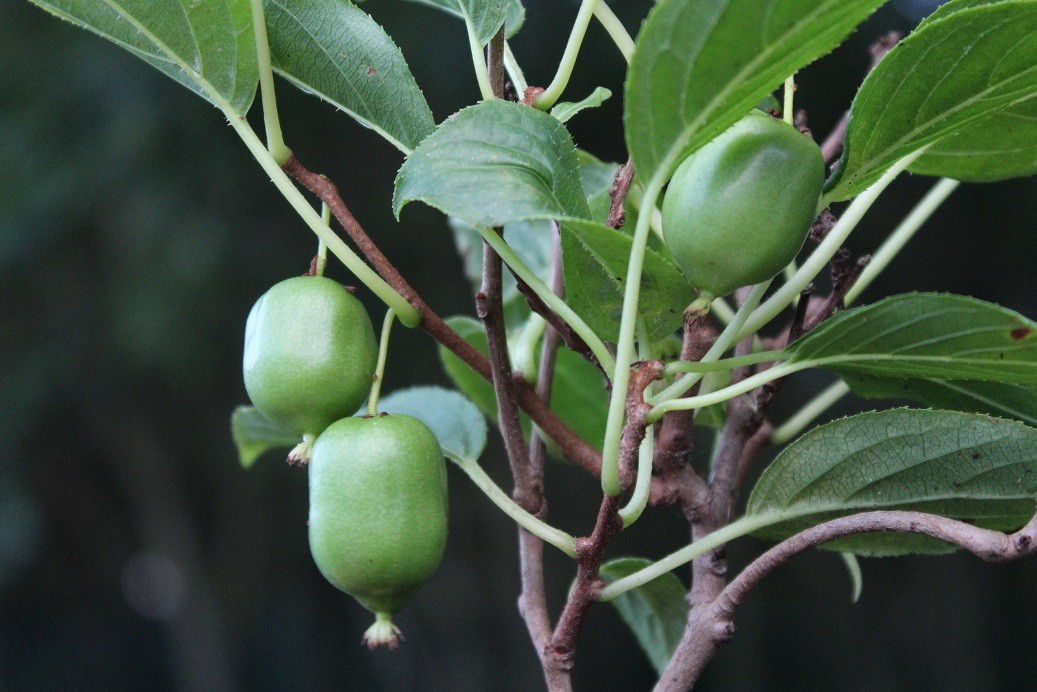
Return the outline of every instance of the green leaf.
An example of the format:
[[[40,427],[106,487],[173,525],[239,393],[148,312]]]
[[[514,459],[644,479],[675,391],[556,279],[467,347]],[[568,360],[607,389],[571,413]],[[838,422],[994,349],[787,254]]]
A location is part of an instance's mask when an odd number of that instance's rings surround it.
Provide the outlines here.
[[[485,448],[487,437],[486,423],[479,411],[471,402],[458,392],[434,386],[421,386],[396,391],[379,401],[379,410],[389,413],[397,413],[409,415],[422,421],[432,430],[445,454],[454,458],[477,461]]]
[[[597,87],[590,95],[578,102],[562,102],[558,103],[550,110],[550,114],[563,123],[566,122],[579,112],[586,109],[599,107],[613,94],[610,90],[603,87]]]
[[[367,14],[345,0],[265,0],[269,42],[275,69],[294,84],[343,110],[366,126],[372,128],[405,153],[410,151],[436,128],[433,116],[399,49],[382,28]]]
[[[1037,386],[1031,386],[997,382],[879,377],[847,372],[843,377],[856,395],[869,398],[894,398],[912,400],[936,408],[988,414],[995,416],[1015,419],[1033,426],[1037,426]]]
[[[644,585],[623,593],[611,601],[640,644],[658,674],[662,672],[672,657],[683,635],[688,615],[688,606],[685,600],[686,589],[677,576],[669,572]],[[648,559],[632,557],[620,557],[601,565],[600,575],[608,583],[630,575],[653,564]]]
[[[592,221],[565,221],[562,226],[567,301],[586,321],[593,330],[607,340],[616,341],[623,300],[623,294],[632,240],[627,234]],[[656,251],[647,249],[643,267],[641,313],[649,329],[650,339],[659,339],[678,328],[684,308],[696,298],[696,292],[672,262]]]
[[[513,221],[538,219],[587,218],[589,212],[579,179],[576,152],[569,133],[562,124],[548,114],[520,104],[491,99],[464,109],[447,120],[410,155],[397,175],[392,208],[397,217],[405,204],[416,199],[422,201],[477,228],[500,226]]]
[[[1020,423],[976,414],[933,410],[896,409],[859,415],[835,421],[811,430],[787,447],[762,474],[748,501],[746,516],[775,516],[777,522],[759,531],[760,536],[782,540],[808,527],[836,517],[871,510],[914,510],[932,513],[997,530],[1016,530],[1032,516],[1037,492],[1037,431]],[[950,549],[949,545],[925,537],[890,534],[853,536],[826,544],[826,548],[863,554],[897,554],[907,552],[941,552]]]
[[[893,296],[873,304],[845,311],[828,320],[785,350],[791,354],[790,363],[813,361],[816,365],[842,373],[857,373],[895,377],[996,381],[1005,383],[1037,385],[1037,323],[1005,308],[969,297],[929,293],[913,293]]]
[[[983,161],[996,163],[992,176],[1002,177],[1033,172],[1033,149],[1031,117],[1037,112],[1037,0],[1011,0],[962,9],[924,23],[881,61],[863,83],[852,105],[846,146],[838,168],[828,183],[827,200],[849,199],[865,189],[901,158],[934,142],[934,155],[921,157],[910,169],[933,174],[972,179]],[[991,134],[973,136],[996,125],[1007,128],[996,132],[997,142],[991,150]],[[974,164],[967,159],[973,152],[978,159]]]
[[[745,115],[790,75],[836,46],[885,0],[661,0],[652,11],[639,34],[626,82],[625,113],[628,146],[640,175],[647,180],[661,176],[666,180],[680,161]]]
[[[249,0],[112,0],[29,0],[48,12],[89,30],[123,47],[228,113],[244,114],[252,103],[258,82],[258,70]]]
[[[232,436],[238,452],[240,465],[244,468],[250,468],[259,456],[271,449],[293,447],[300,442],[300,437],[268,420],[253,407],[244,405],[236,407],[231,417],[231,428]]]
[[[434,7],[471,23],[481,45],[486,45],[504,22],[506,29],[506,36],[510,37],[516,33],[523,23],[525,10],[520,0],[411,0],[409,1]]]
[[[598,370],[579,355],[561,345],[557,354],[554,384],[552,388],[551,409],[582,438],[597,449],[602,448],[607,408],[607,399],[602,378]],[[439,352],[444,369],[454,383],[478,408],[491,421],[497,421],[497,405],[492,385],[476,373],[465,363],[441,346]],[[465,316],[454,316],[445,320],[463,339],[485,355],[487,348],[484,329],[478,320]],[[523,415],[524,430],[529,431],[528,419]]]

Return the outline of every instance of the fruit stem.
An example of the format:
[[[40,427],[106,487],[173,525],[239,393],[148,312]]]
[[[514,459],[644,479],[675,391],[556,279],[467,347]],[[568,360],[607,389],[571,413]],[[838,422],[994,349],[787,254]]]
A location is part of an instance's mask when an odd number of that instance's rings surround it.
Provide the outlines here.
[[[602,0],[582,0],[581,6],[579,10],[554,79],[536,99],[534,105],[537,109],[546,111],[554,105],[568,84],[577,57],[587,29],[593,16],[596,5],[602,4]]]
[[[795,80],[795,74],[788,76],[784,83],[783,94],[783,120],[790,125],[794,125],[794,114],[793,110],[794,94],[796,89]]]
[[[850,288],[844,299],[846,306],[854,301],[889,264],[910,240],[917,231],[930,217],[959,185],[960,181],[947,178],[943,178],[928,191],[873,255],[858,278]]]
[[[492,100],[495,98],[489,75],[487,66],[483,52],[483,47],[480,43],[475,31],[474,25],[466,16],[465,21],[469,42],[471,57],[482,99],[485,100]]]
[[[368,628],[363,636],[363,642],[371,649],[382,647],[392,650],[397,649],[402,635],[401,630],[391,621],[391,614],[382,612],[375,612],[375,622]]]
[[[314,270],[315,276],[323,276],[327,262],[327,243],[320,237],[318,241],[317,260]],[[321,216],[324,223],[330,227],[331,221],[331,211],[327,203],[322,202],[322,207]]]
[[[271,156],[279,166],[284,165],[293,154],[285,145],[279,119],[265,18],[263,0],[251,0],[252,17],[258,64],[263,117],[266,131],[267,146]]]
[[[421,316],[415,308],[372,269],[326,224],[273,158],[244,117],[226,109],[225,115],[246,146],[277,188],[315,234],[326,242],[331,252],[363,283],[394,311],[405,326],[414,327],[421,323]]]
[[[394,311],[390,308],[386,312],[381,331],[377,360],[368,402],[368,416],[374,416],[378,414],[378,403],[383,380],[392,325],[395,317]]]
[[[515,344],[513,351],[513,360],[515,369],[523,375],[527,382],[535,383],[537,378],[537,372],[536,349],[545,331],[547,324],[546,320],[538,313],[531,313]]]
[[[618,48],[628,64],[630,63],[635,47],[634,41],[622,23],[604,0],[596,3],[594,10],[594,15]]]

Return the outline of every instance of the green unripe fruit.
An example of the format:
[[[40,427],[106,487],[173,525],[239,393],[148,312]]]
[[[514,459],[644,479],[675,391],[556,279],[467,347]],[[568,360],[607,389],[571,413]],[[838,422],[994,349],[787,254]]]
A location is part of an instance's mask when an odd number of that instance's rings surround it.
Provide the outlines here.
[[[397,630],[390,619],[436,571],[444,552],[447,529],[447,492],[444,456],[434,434],[421,421],[401,413],[381,416],[344,418],[332,424],[315,441],[309,468],[309,546],[315,562],[326,579],[376,615],[376,622],[364,636],[369,646],[395,646]]]
[[[790,263],[800,251],[815,216],[824,178],[824,161],[817,144],[788,124],[764,114],[751,113],[683,161],[674,173],[662,205],[663,231],[666,244],[689,281],[707,297],[724,296],[739,287],[768,280]]]
[[[342,286],[331,279],[313,276],[301,276],[282,281],[268,290],[253,306],[246,323],[243,368],[245,387],[254,405],[265,417],[307,438],[315,437],[334,421],[355,414],[366,399],[372,383],[378,348],[372,325],[361,303]]]

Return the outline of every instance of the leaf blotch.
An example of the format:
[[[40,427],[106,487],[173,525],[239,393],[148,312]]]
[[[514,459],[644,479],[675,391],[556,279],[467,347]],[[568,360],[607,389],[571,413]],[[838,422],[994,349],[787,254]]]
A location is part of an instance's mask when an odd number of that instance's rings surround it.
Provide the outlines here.
[[[1030,335],[1033,331],[1033,329],[1029,327],[1019,327],[1010,331],[1010,335],[1013,340],[1018,341],[1023,339]]]

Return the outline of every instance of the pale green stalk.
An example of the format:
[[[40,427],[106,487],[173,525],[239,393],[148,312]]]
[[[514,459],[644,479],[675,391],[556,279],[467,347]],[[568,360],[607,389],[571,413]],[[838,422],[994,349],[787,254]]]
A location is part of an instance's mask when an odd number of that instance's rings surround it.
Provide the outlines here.
[[[704,374],[731,370],[735,368],[767,362],[774,362],[787,359],[789,355],[784,351],[760,351],[743,356],[711,361],[686,361],[680,360],[669,363],[664,370],[664,375],[672,375],[678,373],[695,373]]]
[[[446,451],[447,456],[465,473],[494,504],[526,530],[557,548],[572,558],[576,558],[575,541],[574,537],[542,521],[522,508],[497,486],[475,460],[469,460]]]
[[[524,74],[509,45],[505,40],[503,60],[504,66],[514,87],[520,98],[523,97],[528,87]]]
[[[296,187],[268,151],[263,143],[249,125],[243,116],[234,114],[228,108],[225,112],[231,125],[275,185],[300,216],[320,239],[326,243],[330,251],[364,284],[370,289],[393,311],[404,325],[415,328],[422,318],[415,308],[411,305],[376,273],[334,233]]]
[[[899,160],[875,183],[854,199],[825,238],[803,264],[793,277],[779,289],[751,315],[738,334],[739,339],[757,331],[791,304],[802,291],[824,268],[842,246],[849,235],[887,186],[904,170],[923,153],[921,149]]]
[[[554,79],[536,99],[534,106],[540,110],[548,110],[555,104],[568,84],[586,32],[594,13],[595,6],[604,0],[583,0],[579,10]]]
[[[773,514],[762,515],[742,518],[707,535],[641,570],[609,584],[598,593],[597,601],[609,601],[630,590],[637,588],[674,569],[730,541],[781,520],[781,515]]]
[[[386,312],[380,336],[379,348],[373,380],[368,402],[368,416],[374,416],[378,414],[377,408],[383,380],[392,325],[395,317],[394,311],[390,308]]]
[[[715,315],[718,319],[726,325],[730,323],[734,319],[735,311],[730,306],[724,298],[717,298],[711,303],[710,310],[711,314]]]
[[[744,324],[760,302],[771,282],[767,281],[756,285],[751,289],[746,299],[713,344],[700,361],[702,363],[709,363],[717,361],[736,343],[739,332]],[[677,379],[674,383],[650,399],[648,403],[657,404],[670,399],[674,399],[681,396],[703,377],[701,372]]]
[[[772,433],[770,442],[775,445],[781,445],[792,440],[797,436],[818,417],[850,391],[849,387],[842,380],[838,380],[817,395],[800,409],[797,413],[776,429]]]
[[[545,319],[537,313],[531,313],[515,344],[513,351],[514,368],[519,371],[528,382],[535,383],[537,375],[536,350],[547,324]]]
[[[263,0],[251,0],[252,18],[257,54],[262,107],[268,149],[275,162],[280,166],[285,164],[293,153],[285,145],[280,125],[274,85],[268,39],[263,4]]]
[[[650,493],[654,455],[654,427],[649,425],[645,431],[645,436],[638,448],[638,459],[634,489],[626,505],[617,511],[622,520],[624,528],[628,527],[638,519],[647,505]],[[639,358],[644,362],[655,357],[647,329],[643,319],[638,319],[638,346]],[[646,396],[651,393],[654,384],[650,383],[645,391]]]
[[[631,61],[635,47],[635,42],[619,19],[604,0],[601,0],[595,4],[594,15],[618,48],[628,65]]]
[[[618,468],[619,448],[625,414],[625,405],[629,383],[630,369],[634,354],[634,332],[637,319],[642,271],[650,225],[650,214],[639,214],[633,235],[627,273],[612,382],[612,391],[609,404],[603,448],[601,478],[603,491],[610,496],[618,495],[621,491]],[[655,174],[645,190],[643,201],[645,207],[652,208],[662,191],[665,175]]]
[[[488,69],[486,63],[483,48],[477,37],[472,23],[466,17],[465,21],[469,42],[471,57],[482,99],[485,100],[491,100],[495,98],[492,86],[489,79]]]
[[[930,189],[873,255],[857,280],[846,294],[844,302],[848,305],[856,299],[888,265],[920,228],[959,185],[960,181],[947,178],[943,178]]]
[[[532,289],[534,293],[583,339],[602,367],[607,371],[613,367],[614,361],[607,348],[597,335],[565,301],[557,295],[524,263],[499,234],[491,229],[479,229],[481,236],[497,253],[508,267],[525,283]]]
[[[785,80],[783,90],[783,120],[790,125],[794,125],[794,115],[793,111],[794,103],[794,95],[796,87],[795,82],[795,73]]]
[[[324,240],[318,239],[317,261],[315,268],[315,276],[323,276],[326,268],[327,260],[327,245]],[[321,215],[322,220],[330,229],[331,219],[331,212],[330,208],[327,204],[322,202]]]
[[[815,367],[823,361],[819,360],[815,361],[807,361],[800,363],[786,363],[780,364],[716,391],[691,397],[667,400],[654,406],[647,417],[649,422],[657,422],[667,411],[680,410],[692,410],[724,402],[734,397],[748,392],[767,383],[781,378],[810,367]]]

